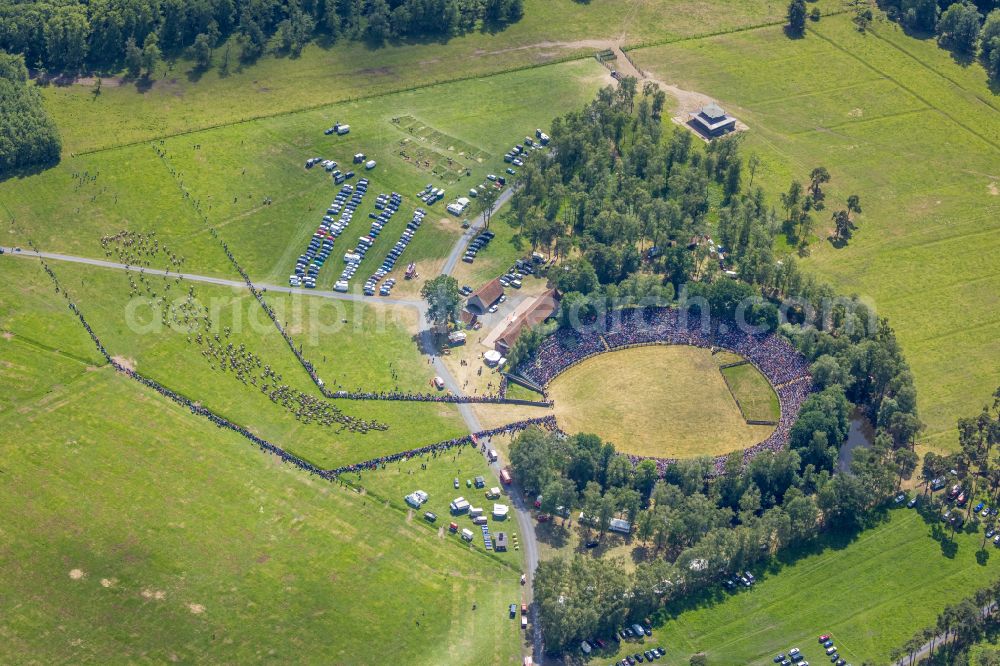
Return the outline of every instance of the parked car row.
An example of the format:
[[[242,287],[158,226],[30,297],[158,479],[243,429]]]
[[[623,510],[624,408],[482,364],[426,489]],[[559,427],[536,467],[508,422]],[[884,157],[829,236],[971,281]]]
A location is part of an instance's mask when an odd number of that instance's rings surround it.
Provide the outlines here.
[[[381,231],[397,211],[401,202],[401,196],[393,191],[390,195],[379,194],[375,203],[375,208],[382,211],[378,213],[370,213],[369,217],[373,220],[369,233],[360,237],[355,248],[344,255],[345,266],[340,277],[340,282],[349,282],[356,272],[361,262],[374,243]]]
[[[393,270],[395,264],[414,236],[426,213],[423,209],[417,207],[412,219],[407,225],[400,237],[388,254],[380,267],[366,282],[364,286],[364,294],[369,295],[374,295],[376,286],[381,279]],[[391,279],[378,290],[381,296],[389,296],[395,283],[395,279]]]
[[[348,226],[367,189],[368,181],[363,178],[356,187],[346,184],[341,187],[318,228],[310,240],[306,250],[297,260],[294,272],[289,278],[289,286],[298,287],[315,288],[318,273],[332,252],[335,240]]]
[[[466,253],[463,257],[463,261],[467,263],[473,263],[475,258],[479,251],[487,246],[495,236],[494,232],[487,230],[482,232],[474,238],[466,249]]]
[[[728,577],[724,582],[725,586],[731,590],[737,589],[741,586],[747,588],[751,587],[755,584],[756,580],[752,573],[748,571],[741,573],[738,572]]]
[[[525,145],[517,144],[509,151],[504,156],[504,162],[513,164],[515,166],[523,166],[524,160],[528,155],[527,150],[532,150],[531,146],[526,147]]]
[[[423,190],[415,196],[427,205],[432,205],[445,197],[445,190],[433,186],[433,184],[427,184]]]
[[[665,649],[661,647],[658,647],[629,655],[612,665],[615,666],[633,666],[638,663],[648,662],[652,662],[659,659],[665,655]]]
[[[794,647],[789,650],[787,655],[783,653],[777,655],[773,658],[773,662],[782,666],[810,666],[800,648]],[[850,666],[845,659],[840,657],[838,650],[829,634],[824,634],[818,637],[819,644],[824,648],[826,655],[835,666]]]

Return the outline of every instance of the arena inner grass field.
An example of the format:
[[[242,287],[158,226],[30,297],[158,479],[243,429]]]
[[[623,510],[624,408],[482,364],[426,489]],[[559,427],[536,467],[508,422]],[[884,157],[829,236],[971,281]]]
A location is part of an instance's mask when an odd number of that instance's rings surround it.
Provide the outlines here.
[[[548,389],[560,427],[565,431],[594,433],[615,444],[616,448],[635,455],[684,458],[721,455],[759,443],[773,431],[773,426],[754,426],[747,423],[721,375],[718,365],[708,349],[679,345],[655,345],[607,352],[591,358],[569,369],[554,379]]]

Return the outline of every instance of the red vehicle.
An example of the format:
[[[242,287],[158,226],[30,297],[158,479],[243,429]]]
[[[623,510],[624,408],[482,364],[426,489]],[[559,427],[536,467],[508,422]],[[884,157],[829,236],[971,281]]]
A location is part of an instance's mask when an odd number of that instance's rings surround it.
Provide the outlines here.
[[[542,523],[547,522],[550,518],[548,514],[542,513],[538,513],[537,518],[538,522]]]
[[[508,469],[504,468],[504,469],[500,470],[499,477],[502,483],[509,486],[512,482],[512,477]]]
[[[453,533],[457,532],[458,528],[458,524],[454,522],[451,522],[449,526],[449,530]]]
[[[820,643],[824,643],[830,640],[830,635],[826,634],[825,634],[818,636],[818,642]]]
[[[542,495],[538,495],[534,501],[533,505],[536,509],[540,508],[542,500]]]

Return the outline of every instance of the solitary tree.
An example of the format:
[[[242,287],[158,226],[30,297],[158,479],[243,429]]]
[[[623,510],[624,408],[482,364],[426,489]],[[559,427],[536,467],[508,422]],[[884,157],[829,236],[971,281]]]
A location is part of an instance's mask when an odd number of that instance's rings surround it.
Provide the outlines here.
[[[839,210],[834,212],[832,218],[835,225],[835,238],[842,241],[846,241],[850,239],[853,227],[847,210]]]
[[[495,209],[498,196],[498,190],[491,185],[487,185],[479,195],[476,201],[476,209],[479,214],[483,216],[486,230],[489,228],[491,217]]]
[[[141,57],[141,62],[142,66],[146,71],[146,76],[151,77],[161,57],[161,53],[158,44],[158,38],[155,32],[148,35],[145,39]]]
[[[809,189],[814,202],[818,203],[823,200],[825,195],[822,191],[821,186],[830,181],[831,177],[827,169],[823,165],[813,169],[810,173],[810,182]]]
[[[796,37],[804,35],[807,12],[805,0],[791,0],[789,5],[787,14],[788,22],[787,28],[789,35]]]
[[[206,33],[201,33],[197,35],[192,46],[192,54],[198,68],[203,69],[207,69],[211,61],[212,49],[210,37]]]
[[[448,324],[454,321],[461,298],[458,282],[455,278],[447,275],[441,275],[426,282],[421,289],[421,295],[428,304],[428,309],[426,315],[429,322],[442,329],[446,329]]]
[[[134,37],[129,37],[126,42],[125,53],[125,62],[126,68],[130,75],[134,77],[138,75],[142,66],[142,51],[137,45]]]

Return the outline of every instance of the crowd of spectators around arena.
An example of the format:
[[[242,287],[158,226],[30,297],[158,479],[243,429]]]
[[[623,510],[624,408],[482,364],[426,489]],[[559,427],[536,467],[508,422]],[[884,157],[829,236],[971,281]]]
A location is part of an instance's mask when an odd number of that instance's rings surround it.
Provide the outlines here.
[[[730,321],[715,321],[697,316],[688,316],[677,308],[647,307],[614,310],[575,329],[561,329],[541,342],[536,352],[514,369],[517,374],[542,387],[547,387],[552,380],[567,369],[595,355],[607,351],[654,344],[689,345],[716,351],[725,350],[737,353],[755,366],[776,389],[782,414],[774,431],[763,441],[743,451],[744,465],[761,451],[781,449],[787,445],[790,430],[811,387],[806,359],[794,349],[790,342],[778,333],[747,331]],[[662,475],[666,466],[677,461],[670,458],[654,458]],[[716,472],[721,474],[727,455],[714,458]],[[638,463],[642,458],[634,455],[633,462]]]

